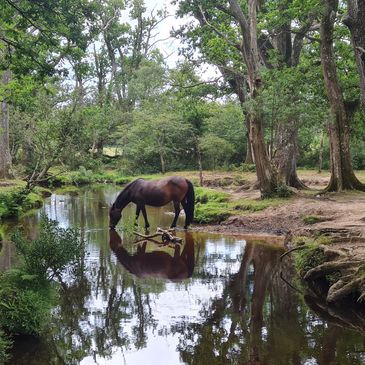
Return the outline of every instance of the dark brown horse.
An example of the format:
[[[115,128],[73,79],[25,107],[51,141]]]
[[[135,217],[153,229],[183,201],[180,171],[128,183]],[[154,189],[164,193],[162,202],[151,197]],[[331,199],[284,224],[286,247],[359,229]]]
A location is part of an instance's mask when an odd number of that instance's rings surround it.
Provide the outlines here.
[[[147,181],[143,179],[138,179],[128,184],[118,196],[110,209],[109,215],[110,219],[109,227],[113,230],[121,218],[122,211],[128,203],[132,202],[136,204],[136,219],[138,219],[141,210],[145,221],[145,229],[149,227],[145,206],[148,205],[158,207],[163,206],[172,201],[174,205],[175,216],[170,228],[175,227],[180,213],[180,202],[183,207],[186,216],[185,221],[185,229],[192,223],[194,215],[194,202],[195,198],[193,184],[188,180],[179,176],[174,176],[156,180]]]
[[[193,273],[195,260],[194,257],[194,243],[192,235],[190,232],[185,232],[185,243],[183,249],[180,255],[180,245],[175,245],[173,257],[168,252],[158,251],[146,252],[147,241],[137,247],[137,251],[135,254],[131,254],[124,248],[120,235],[114,230],[110,230],[110,242],[109,240],[110,247],[116,256],[119,262],[131,273],[141,278],[148,277],[152,277],[168,279],[172,281],[179,281],[191,277]]]

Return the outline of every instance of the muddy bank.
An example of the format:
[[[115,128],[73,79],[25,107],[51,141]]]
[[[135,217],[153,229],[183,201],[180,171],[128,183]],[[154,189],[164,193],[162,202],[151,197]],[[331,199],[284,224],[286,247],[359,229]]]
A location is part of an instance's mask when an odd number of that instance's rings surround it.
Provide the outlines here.
[[[301,242],[305,247],[317,240],[315,256],[311,254],[304,259],[308,261],[308,266],[300,275],[311,287],[319,283],[323,284],[321,294],[316,293],[319,300],[325,303],[339,303],[346,299],[355,302],[362,302],[365,297],[365,238],[365,194],[357,192],[348,192],[343,194],[313,195],[307,195],[301,194],[279,206],[266,208],[260,212],[230,217],[219,225],[200,226],[193,229],[205,231],[239,235],[252,234],[264,236],[273,235],[280,237],[287,248],[293,248],[301,236],[308,237]]]

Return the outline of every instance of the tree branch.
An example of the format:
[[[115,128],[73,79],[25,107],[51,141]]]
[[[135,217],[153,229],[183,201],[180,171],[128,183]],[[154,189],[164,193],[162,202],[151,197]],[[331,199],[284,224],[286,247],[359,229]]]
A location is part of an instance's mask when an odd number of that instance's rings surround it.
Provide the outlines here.
[[[201,14],[203,22],[212,29],[215,33],[221,37],[230,45],[239,50],[240,50],[240,45],[231,41],[225,34],[220,31],[209,22],[208,21],[200,4],[199,6],[199,10]]]

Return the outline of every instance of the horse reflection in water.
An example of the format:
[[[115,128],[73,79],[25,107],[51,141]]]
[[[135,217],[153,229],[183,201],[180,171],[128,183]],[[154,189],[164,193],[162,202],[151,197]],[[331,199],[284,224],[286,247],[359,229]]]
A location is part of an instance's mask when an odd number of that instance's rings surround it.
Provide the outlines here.
[[[137,252],[131,255],[123,246],[121,236],[114,230],[110,230],[110,247],[116,256],[119,262],[131,273],[140,278],[149,277],[164,278],[173,281],[179,281],[191,277],[194,269],[194,241],[191,233],[185,231],[185,243],[182,252],[180,253],[181,249],[180,245],[175,245],[173,256],[166,252],[157,250],[150,252],[146,252],[147,241],[137,246]]]

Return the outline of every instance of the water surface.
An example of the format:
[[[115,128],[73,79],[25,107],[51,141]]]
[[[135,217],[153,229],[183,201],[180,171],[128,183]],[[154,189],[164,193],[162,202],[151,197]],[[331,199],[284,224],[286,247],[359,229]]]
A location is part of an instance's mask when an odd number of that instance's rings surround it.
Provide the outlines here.
[[[41,212],[58,221],[62,227],[79,226],[86,241],[88,254],[84,263],[85,270],[81,276],[69,280],[62,290],[61,303],[53,312],[47,337],[42,339],[22,338],[17,340],[12,359],[9,363],[14,365],[77,364],[155,364],[164,365],[187,364],[204,364],[297,365],[365,364],[365,338],[361,329],[355,330],[319,315],[308,307],[302,295],[292,289],[281,279],[280,274],[292,281],[295,273],[289,262],[280,265],[279,258],[282,251],[275,242],[262,244],[241,238],[182,231],[176,233],[185,241],[179,252],[170,246],[162,248],[148,242],[146,247],[136,245],[120,231],[110,233],[108,229],[108,207],[118,194],[115,187],[82,189],[78,195],[53,194],[40,211],[24,219],[22,223],[29,237],[35,236]],[[172,207],[147,209],[152,233],[157,226],[168,227],[172,220]],[[6,244],[0,256],[0,268],[12,266],[13,258],[12,248]],[[128,206],[122,217],[126,222],[134,216],[134,206]],[[183,216],[178,225],[183,226]]]

